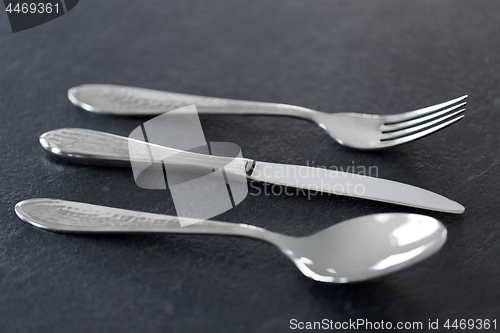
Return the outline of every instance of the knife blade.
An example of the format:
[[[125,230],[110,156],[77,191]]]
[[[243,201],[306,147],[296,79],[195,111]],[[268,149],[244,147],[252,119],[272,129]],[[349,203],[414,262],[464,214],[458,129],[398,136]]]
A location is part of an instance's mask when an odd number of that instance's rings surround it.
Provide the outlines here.
[[[439,194],[414,186],[394,181],[362,175],[334,170],[329,170],[320,168],[255,161],[247,158],[240,158],[246,169],[248,179],[311,191],[316,191],[371,200],[436,211],[459,214],[463,213],[465,209],[462,205]],[[47,132],[41,135],[40,142],[43,148],[50,154],[71,162],[98,165],[126,167],[131,167],[129,148],[129,143],[132,139],[108,133],[84,129],[72,128],[65,128]],[[203,168],[221,168],[228,164],[227,158],[180,151],[174,149],[136,140],[134,145],[147,145],[150,151],[170,150],[178,152],[177,158],[172,160],[175,164],[193,166]],[[149,155],[144,157],[134,156],[142,161],[149,161]],[[232,171],[225,168],[226,173]]]
[[[461,214],[466,209],[458,203],[443,196],[418,187],[389,180],[334,170],[330,170],[305,166],[290,165],[262,162],[255,162],[254,170],[249,178],[263,182],[328,193],[390,203],[431,210]]]

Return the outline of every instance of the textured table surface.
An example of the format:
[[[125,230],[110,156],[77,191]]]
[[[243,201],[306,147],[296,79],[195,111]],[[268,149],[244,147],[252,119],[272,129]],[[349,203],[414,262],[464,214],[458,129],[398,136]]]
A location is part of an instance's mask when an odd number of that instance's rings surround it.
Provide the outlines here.
[[[372,321],[420,321],[427,325],[428,320],[500,318],[500,238],[498,189],[500,184],[500,3],[491,1],[312,1],[284,0],[258,1],[112,1],[82,0],[71,12],[42,26],[12,34],[6,15],[0,13],[0,164],[0,332],[90,332],[159,331],[274,332],[289,331],[291,318],[302,321],[365,319]],[[456,125],[417,142],[382,152],[358,152],[341,147],[316,125],[298,119],[274,117],[200,116],[207,140],[235,142],[242,148],[242,155],[264,161],[344,168],[376,167],[378,176],[427,188],[462,203],[467,208],[463,215],[442,214],[345,197],[294,195],[265,195],[263,185],[259,196],[254,188],[240,205],[215,219],[224,221],[248,223],[290,235],[306,235],[352,217],[382,212],[411,212],[428,214],[441,220],[448,229],[448,241],[438,254],[412,268],[369,282],[347,285],[327,285],[305,278],[286,257],[271,245],[248,239],[208,236],[151,235],[107,236],[63,235],[42,231],[19,221],[13,207],[20,200],[37,197],[65,199],[157,213],[175,214],[169,191],[138,189],[129,170],[73,165],[48,157],[37,142],[40,133],[61,127],[80,127],[127,135],[145,119],[106,117],[75,109],[66,99],[67,88],[84,83],[111,83],[210,96],[294,104],[330,112],[348,111],[388,114],[424,107],[469,93],[467,116]]]

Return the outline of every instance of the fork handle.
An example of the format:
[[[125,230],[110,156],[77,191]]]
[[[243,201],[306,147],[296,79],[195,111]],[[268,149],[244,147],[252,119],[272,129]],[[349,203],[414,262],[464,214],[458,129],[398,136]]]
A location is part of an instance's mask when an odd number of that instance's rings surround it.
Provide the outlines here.
[[[317,111],[302,107],[275,103],[258,102],[199,96],[138,88],[124,86],[104,84],[87,84],[74,87],[68,90],[68,97],[74,105],[90,112],[123,116],[154,116],[186,106],[195,104],[199,114],[223,114],[246,115],[266,115],[289,116],[303,118],[309,120],[314,120],[314,115]]]

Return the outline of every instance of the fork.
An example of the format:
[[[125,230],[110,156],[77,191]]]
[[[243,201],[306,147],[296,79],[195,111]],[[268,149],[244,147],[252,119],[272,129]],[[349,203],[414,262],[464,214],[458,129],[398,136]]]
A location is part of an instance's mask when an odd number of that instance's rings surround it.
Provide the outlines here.
[[[188,105],[195,104],[199,114],[269,115],[299,117],[314,122],[322,128],[341,145],[359,150],[377,150],[396,146],[416,140],[442,129],[458,121],[464,117],[467,95],[449,101],[413,111],[398,114],[386,115],[363,114],[357,113],[335,113],[331,114],[297,106],[273,103],[246,101],[190,95],[115,85],[95,84],[87,84],[68,89],[68,97],[74,105],[90,112],[123,116],[155,116]]]

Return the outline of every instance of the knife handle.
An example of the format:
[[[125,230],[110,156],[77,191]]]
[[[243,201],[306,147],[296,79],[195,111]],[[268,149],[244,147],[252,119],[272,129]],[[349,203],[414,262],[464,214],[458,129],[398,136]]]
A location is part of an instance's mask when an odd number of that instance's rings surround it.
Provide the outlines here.
[[[223,168],[227,172],[241,174],[241,162],[247,173],[252,167],[255,161],[239,157],[230,157],[207,155],[179,150],[121,136],[93,130],[74,128],[64,128],[46,132],[40,136],[40,142],[43,148],[49,153],[65,160],[84,164],[123,167],[131,168],[131,162],[144,163],[163,163],[174,166],[189,166],[205,170],[209,169],[214,170]],[[152,156],[169,156],[161,160],[152,158]]]
[[[277,115],[297,117],[312,120],[318,112],[307,108],[283,104],[247,101],[191,95],[107,84],[88,84],[75,87],[68,90],[68,97],[75,106],[91,112],[124,116],[150,116],[157,115],[183,107],[195,104],[199,114],[225,114],[248,115]]]

